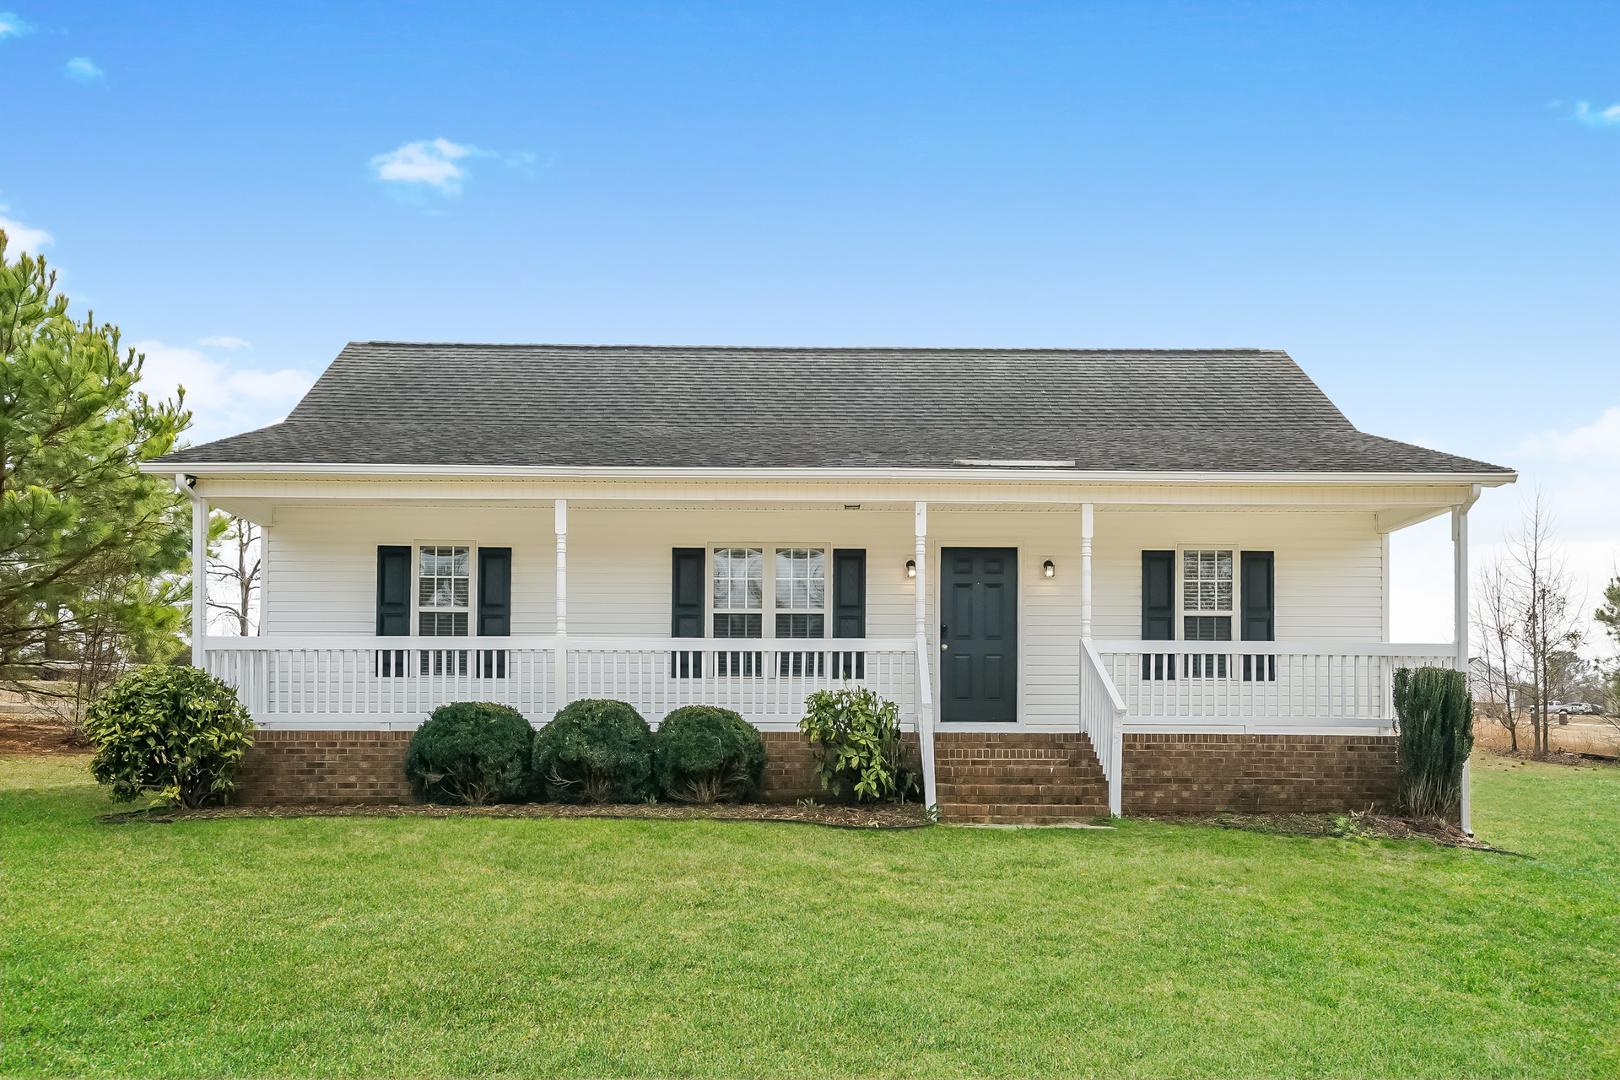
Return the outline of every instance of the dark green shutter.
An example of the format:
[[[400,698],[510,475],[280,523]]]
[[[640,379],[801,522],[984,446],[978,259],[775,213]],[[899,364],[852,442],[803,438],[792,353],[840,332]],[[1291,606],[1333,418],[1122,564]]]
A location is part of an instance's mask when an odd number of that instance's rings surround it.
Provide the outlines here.
[[[1243,551],[1241,557],[1241,639],[1247,641],[1275,641],[1274,553],[1269,551]]]
[[[376,630],[377,636],[408,636],[411,632],[410,618],[411,550],[408,546],[378,546],[377,553]]]
[[[863,639],[866,635],[866,551],[862,549],[838,549],[833,552],[832,566],[833,582],[832,613],[833,620],[832,637]],[[865,653],[835,653],[835,673],[842,678],[864,679],[865,675]]]
[[[511,586],[512,552],[508,547],[492,548],[479,547],[478,552],[478,590],[477,632],[478,636],[509,636],[511,632]]]
[[[1275,641],[1275,590],[1274,551],[1243,551],[1240,557],[1241,594],[1240,613],[1241,641]],[[1243,658],[1243,677],[1245,681],[1275,681],[1275,656],[1246,654]]]
[[[833,551],[833,637],[846,638],[865,638],[866,632],[866,551],[862,549],[840,549]]]
[[[1142,583],[1141,634],[1143,640],[1175,640],[1175,551],[1142,551]]]
[[[705,638],[705,548],[673,548],[672,553],[672,636],[678,638]],[[671,655],[671,676],[680,678],[701,676],[701,655],[685,652],[678,652]]]
[[[1142,640],[1175,640],[1175,552],[1171,550],[1142,551],[1141,626]],[[1160,654],[1144,654],[1142,658],[1142,678],[1175,678],[1174,657]]]

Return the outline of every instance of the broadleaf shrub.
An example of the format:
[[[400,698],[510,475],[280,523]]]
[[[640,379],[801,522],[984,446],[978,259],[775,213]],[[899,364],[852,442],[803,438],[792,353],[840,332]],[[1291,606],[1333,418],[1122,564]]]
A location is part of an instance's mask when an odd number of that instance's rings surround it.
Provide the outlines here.
[[[97,781],[110,786],[115,797],[126,802],[147,793],[156,803],[190,808],[226,799],[235,788],[244,755],[253,742],[251,718],[231,687],[197,667],[150,665],[124,676],[98,695],[85,714],[84,732],[96,749],[90,770]]]
[[[654,796],[652,733],[645,719],[627,702],[585,698],[567,705],[534,736],[531,775],[543,798],[564,802],[642,802]]]
[[[480,805],[522,799],[527,789],[533,728],[518,711],[508,706],[494,703],[458,702],[439,706],[412,736],[405,759],[405,772],[425,800],[442,803]]]
[[[812,693],[806,700],[807,714],[800,720],[800,729],[810,740],[816,760],[816,772],[823,788],[841,796],[852,795],[859,801],[903,800],[918,790],[918,772],[907,760],[899,726],[899,707],[864,686]]]
[[[680,802],[705,803],[746,800],[759,789],[764,767],[764,743],[758,731],[733,710],[701,705],[680,708],[668,714],[654,735],[654,765],[659,788],[664,796]]]
[[[1440,817],[1454,822],[1460,819],[1463,767],[1473,746],[1472,705],[1464,672],[1443,668],[1396,669],[1394,680],[1394,703],[1397,716],[1398,798],[1405,813],[1420,817]]]

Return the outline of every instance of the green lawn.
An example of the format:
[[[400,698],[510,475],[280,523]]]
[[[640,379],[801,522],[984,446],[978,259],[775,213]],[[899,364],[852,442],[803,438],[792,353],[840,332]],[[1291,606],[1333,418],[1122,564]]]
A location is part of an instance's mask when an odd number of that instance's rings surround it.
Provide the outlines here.
[[[94,820],[110,808],[77,759],[0,759],[0,898],[3,902],[0,1073],[7,1075],[981,1075],[1620,1076],[1620,770],[1480,763],[1475,776],[1480,835],[1529,858],[1436,848],[1425,843],[1295,838],[1130,821],[1115,830],[920,830],[875,834],[794,825],[522,819],[265,819],[107,825]]]

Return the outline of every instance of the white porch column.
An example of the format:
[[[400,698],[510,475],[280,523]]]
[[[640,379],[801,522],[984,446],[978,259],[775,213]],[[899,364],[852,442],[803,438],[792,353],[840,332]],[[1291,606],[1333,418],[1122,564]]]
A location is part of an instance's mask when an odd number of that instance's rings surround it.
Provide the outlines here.
[[[1452,533],[1454,552],[1454,631],[1456,647],[1455,666],[1467,678],[1469,672],[1470,654],[1468,527],[1468,513],[1473,500],[1452,507]],[[1461,826],[1465,833],[1472,835],[1471,818],[1471,757],[1463,765],[1460,812]],[[1474,498],[1479,496],[1475,487]]]
[[[209,517],[209,505],[207,500],[188,485],[183,474],[176,478],[177,487],[190,496],[192,508],[192,600],[191,645],[192,665],[198,668],[206,668],[206,641],[208,622],[207,591],[207,572]]]
[[[1089,639],[1093,637],[1093,589],[1092,562],[1094,523],[1094,505],[1086,502],[1081,508],[1081,622],[1082,638]]]
[[[554,527],[556,548],[555,591],[556,646],[553,653],[555,710],[560,711],[568,702],[567,661],[567,573],[566,569],[567,547],[567,500],[557,498],[554,502]]]
[[[914,560],[916,569],[914,609],[914,631],[920,640],[926,640],[927,626],[927,540],[927,502],[916,502],[915,507],[915,531]]]
[[[932,663],[927,634],[928,598],[927,502],[919,501],[915,503],[914,560],[916,569],[914,607],[914,624],[918,679],[917,696],[917,730],[923,777],[925,807],[937,806],[937,799],[932,694]]]

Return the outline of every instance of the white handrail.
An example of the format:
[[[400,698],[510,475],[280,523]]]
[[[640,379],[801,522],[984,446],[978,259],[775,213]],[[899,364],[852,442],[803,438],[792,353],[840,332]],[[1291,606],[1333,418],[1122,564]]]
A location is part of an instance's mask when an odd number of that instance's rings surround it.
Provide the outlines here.
[[[1278,641],[1213,641],[1109,639],[1093,641],[1097,653],[1194,653],[1238,655],[1348,655],[1427,658],[1450,655],[1455,647],[1448,643],[1388,643],[1340,640],[1298,642]]]
[[[932,807],[937,804],[933,709],[931,674],[928,661],[929,645],[925,635],[919,634],[916,638],[917,705],[916,721],[924,783],[924,807]]]
[[[1098,651],[1090,640],[1082,638],[1079,659],[1079,701],[1081,729],[1091,741],[1108,785],[1109,812],[1111,816],[1120,816],[1122,812],[1123,730],[1126,708],[1124,701],[1108,675]]]

